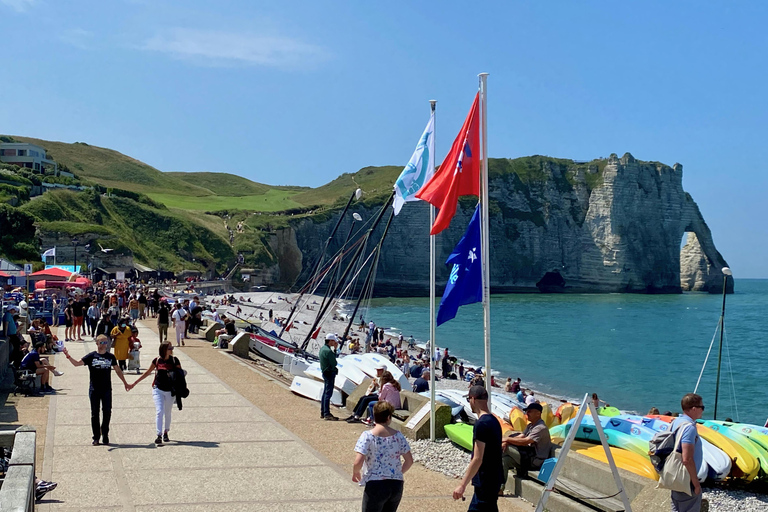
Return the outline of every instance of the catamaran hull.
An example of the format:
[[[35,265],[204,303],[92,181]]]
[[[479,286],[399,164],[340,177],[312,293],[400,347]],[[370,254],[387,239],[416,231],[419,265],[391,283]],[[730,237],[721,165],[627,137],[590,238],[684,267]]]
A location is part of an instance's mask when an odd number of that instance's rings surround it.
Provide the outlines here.
[[[296,394],[318,402],[321,400],[324,384],[323,382],[307,377],[295,376],[289,389]],[[331,404],[338,406],[343,404],[341,392],[337,389],[334,389],[331,399]]]

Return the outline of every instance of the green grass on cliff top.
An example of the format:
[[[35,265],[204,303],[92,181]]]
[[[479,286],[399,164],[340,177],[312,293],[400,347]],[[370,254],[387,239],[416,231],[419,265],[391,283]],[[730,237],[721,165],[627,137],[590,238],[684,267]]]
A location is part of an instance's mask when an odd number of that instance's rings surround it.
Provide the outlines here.
[[[244,210],[270,212],[286,210],[303,206],[292,198],[297,194],[293,191],[280,189],[268,189],[264,193],[257,195],[229,196],[214,195],[202,196],[185,196],[166,193],[147,193],[150,198],[171,208],[200,211]]]

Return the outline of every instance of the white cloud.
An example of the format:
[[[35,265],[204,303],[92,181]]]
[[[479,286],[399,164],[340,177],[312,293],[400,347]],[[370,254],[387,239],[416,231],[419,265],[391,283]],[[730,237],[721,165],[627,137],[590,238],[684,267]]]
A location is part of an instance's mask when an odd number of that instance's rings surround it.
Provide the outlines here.
[[[243,65],[281,67],[295,67],[327,59],[328,55],[323,48],[283,36],[249,34],[217,30],[204,30],[181,28],[172,28],[157,34],[144,43],[142,49],[165,53],[175,58],[191,60],[199,64],[218,66]]]
[[[9,7],[19,12],[24,12],[35,4],[36,0],[0,0],[0,3]]]
[[[75,28],[64,31],[59,38],[66,43],[77,48],[85,50],[89,49],[93,36],[92,32],[79,28]]]

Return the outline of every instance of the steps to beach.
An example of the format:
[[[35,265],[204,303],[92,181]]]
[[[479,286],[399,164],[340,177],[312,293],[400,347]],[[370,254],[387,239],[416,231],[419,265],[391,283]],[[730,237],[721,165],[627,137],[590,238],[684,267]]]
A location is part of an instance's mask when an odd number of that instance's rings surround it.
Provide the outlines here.
[[[616,492],[618,492],[608,465],[578,454],[571,452],[562,468],[553,492],[547,502],[547,510],[554,512],[578,512],[595,511],[614,512],[623,511],[624,507]],[[510,473],[509,478],[514,480],[514,494],[534,504],[538,503],[544,489],[545,483],[538,480],[538,472],[532,471],[527,479],[522,479]],[[619,469],[622,483],[631,502],[641,493],[647,494],[653,491],[669,496],[669,491],[655,490],[656,482],[623,470]],[[643,510],[643,512],[657,512],[654,510]],[[670,508],[667,503],[665,511]]]

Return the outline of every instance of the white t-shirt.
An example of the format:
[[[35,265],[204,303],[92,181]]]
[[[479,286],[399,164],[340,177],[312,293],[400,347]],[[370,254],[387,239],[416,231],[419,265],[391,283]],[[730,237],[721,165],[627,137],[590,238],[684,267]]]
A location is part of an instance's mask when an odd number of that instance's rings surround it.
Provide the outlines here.
[[[185,323],[184,317],[188,314],[184,308],[179,309],[175,310],[172,316],[173,321],[175,326],[183,326]]]
[[[401,455],[411,451],[408,442],[400,431],[390,437],[379,437],[374,435],[369,431],[364,431],[356,443],[354,451],[365,456],[360,484],[362,487],[367,481],[388,480],[403,480]]]
[[[528,405],[532,404],[536,402],[534,395],[527,395],[526,399],[525,400],[525,404]]]

